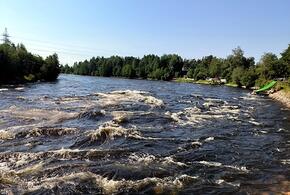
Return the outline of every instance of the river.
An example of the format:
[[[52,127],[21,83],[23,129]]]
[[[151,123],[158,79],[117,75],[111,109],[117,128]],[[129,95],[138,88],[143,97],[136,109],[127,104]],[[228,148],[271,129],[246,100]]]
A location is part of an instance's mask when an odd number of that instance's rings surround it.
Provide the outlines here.
[[[20,86],[1,86],[0,91],[0,194],[53,194],[200,194],[242,194],[281,193],[290,192],[290,111],[267,97],[250,95],[250,91],[223,86],[215,86],[158,81],[153,81],[66,75],[60,75],[58,82],[29,84]]]

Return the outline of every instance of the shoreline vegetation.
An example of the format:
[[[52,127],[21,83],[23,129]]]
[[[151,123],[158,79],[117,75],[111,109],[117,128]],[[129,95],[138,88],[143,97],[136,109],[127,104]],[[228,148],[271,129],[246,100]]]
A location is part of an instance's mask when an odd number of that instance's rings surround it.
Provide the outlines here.
[[[60,73],[60,66],[57,54],[53,54],[49,56],[47,56],[44,60],[41,56],[33,54],[27,51],[27,50],[23,44],[16,45],[11,42],[7,39],[3,44],[0,44],[0,85],[11,84],[21,84],[30,82],[45,81],[55,81]]]
[[[129,56],[125,57],[116,56],[106,57],[94,57],[88,60],[76,62],[71,66],[67,65],[61,66],[61,72],[69,74],[96,76],[130,78],[154,80],[161,80],[192,83],[199,84],[224,85],[232,87],[237,87],[255,90],[276,79],[279,82],[268,92],[273,93],[283,90],[285,94],[289,94],[290,82],[290,44],[288,48],[281,52],[281,58],[272,53],[265,53],[257,63],[253,57],[244,57],[244,51],[239,47],[233,49],[231,54],[224,58],[220,58],[212,55],[206,56],[200,59],[184,59],[177,54],[173,54],[158,56],[153,54],[145,55],[141,58]]]
[[[234,83],[231,82],[227,83],[218,83],[211,80],[197,80],[197,81],[193,79],[188,78],[184,78],[185,77],[181,78],[176,78],[171,81],[183,83],[203,84],[208,85],[223,85],[231,87],[238,87],[238,85]]]
[[[44,59],[37,55],[28,52],[23,44],[16,45],[7,39],[3,44],[0,44],[0,84],[18,84],[30,82],[45,81],[55,81],[60,73],[82,75],[112,77],[135,78],[139,79],[158,80],[193,83],[198,84],[221,85],[251,89],[257,89],[272,80],[278,80],[278,83],[269,91],[270,97],[286,104],[290,108],[290,72],[290,45],[281,54],[280,58],[272,53],[266,53],[262,56],[260,61],[256,63],[254,57],[244,57],[244,51],[239,47],[233,49],[231,54],[226,58],[219,58],[212,55],[206,56],[200,59],[184,59],[176,54],[172,54],[159,56],[151,54],[145,55],[141,58],[129,56],[125,57],[116,56],[106,57],[94,57],[89,60],[79,62],[75,62],[73,66],[65,65],[60,65],[57,54],[50,55]]]
[[[284,82],[278,81],[278,83],[274,86],[272,90],[267,93],[266,94],[272,99],[279,102],[284,105],[288,108],[290,109],[290,85]],[[206,80],[200,80],[196,81],[192,79],[184,78],[178,78],[174,80],[172,80],[176,82],[187,83],[199,84],[214,85],[223,85],[231,87],[238,87],[238,85],[234,83],[216,84],[210,81]],[[257,87],[253,87],[252,89],[258,89]]]
[[[155,80],[164,80],[168,81],[176,79],[178,81],[202,83],[207,84],[209,80],[212,84],[222,83],[233,86],[248,88],[259,88],[264,85],[273,80],[280,80],[289,83],[290,77],[290,44],[288,48],[281,53],[281,58],[272,53],[265,53],[259,62],[255,62],[254,57],[244,57],[244,51],[239,47],[235,48],[229,56],[225,58],[219,58],[212,55],[206,56],[200,59],[184,59],[180,56],[176,54],[172,54],[159,56],[152,54],[143,56],[142,58],[130,56],[123,57],[119,56],[104,57],[98,56],[85,61],[76,62],[71,66],[67,65],[61,66],[61,72],[71,74],[95,76],[132,78]]]

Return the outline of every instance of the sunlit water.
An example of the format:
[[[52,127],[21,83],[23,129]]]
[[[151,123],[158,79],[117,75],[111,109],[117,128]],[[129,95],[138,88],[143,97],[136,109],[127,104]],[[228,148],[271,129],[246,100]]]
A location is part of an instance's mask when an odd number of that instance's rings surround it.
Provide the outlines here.
[[[20,86],[2,86],[0,90],[0,194],[14,193],[19,194],[27,193],[34,194],[135,194],[139,193],[148,194],[217,194],[248,193],[252,194],[265,192],[280,193],[290,191],[290,112],[281,105],[265,97],[249,95],[250,91],[221,86],[211,86],[169,82],[61,75],[56,83],[39,83]]]

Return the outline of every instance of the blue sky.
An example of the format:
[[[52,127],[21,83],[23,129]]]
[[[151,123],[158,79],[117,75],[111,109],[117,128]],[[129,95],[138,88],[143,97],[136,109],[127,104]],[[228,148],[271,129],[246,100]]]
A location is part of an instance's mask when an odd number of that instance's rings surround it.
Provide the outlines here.
[[[225,57],[230,54],[232,49],[240,45],[245,52],[246,56],[254,56],[257,61],[264,52],[272,52],[278,55],[290,44],[290,0],[44,0],[0,0],[0,31],[7,27],[12,41],[16,43],[21,42],[34,53],[45,56],[54,52],[58,53],[61,62],[71,64],[75,61],[87,59],[93,56],[130,55],[143,57],[143,55],[152,53],[160,55],[167,53],[176,53],[185,58],[198,58],[211,54],[221,57]]]

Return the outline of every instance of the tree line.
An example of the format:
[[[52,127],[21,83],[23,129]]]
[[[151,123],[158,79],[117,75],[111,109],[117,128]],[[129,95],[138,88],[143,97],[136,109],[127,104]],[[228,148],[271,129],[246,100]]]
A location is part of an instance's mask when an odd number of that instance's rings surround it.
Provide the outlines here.
[[[154,55],[146,55],[142,58],[113,56],[105,58],[106,57],[94,57],[89,60],[74,63],[73,67],[66,65],[61,67],[61,73],[84,75],[99,76],[111,77],[110,76],[118,77],[151,79],[162,80],[170,80],[179,77],[184,77],[191,78],[195,80],[204,80],[208,78],[224,78],[229,82],[237,84],[239,86],[245,86],[248,88],[254,86],[260,86],[264,84],[268,81],[277,78],[290,78],[290,44],[287,49],[281,53],[281,57],[279,59],[274,53],[266,53],[262,56],[260,61],[256,63],[254,57],[245,57],[243,50],[239,47],[235,48],[229,56],[225,58],[219,58],[212,55],[206,56],[200,59],[184,59],[178,55],[174,54],[160,56]]]
[[[0,44],[0,84],[15,83],[19,83],[39,81],[52,81],[56,80],[60,72],[60,66],[57,54],[50,55],[44,59],[41,56],[35,55],[27,51],[27,50],[23,44],[16,45],[12,43],[7,39],[4,44]]]

